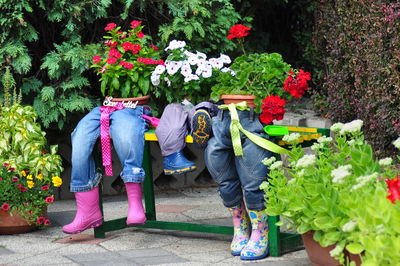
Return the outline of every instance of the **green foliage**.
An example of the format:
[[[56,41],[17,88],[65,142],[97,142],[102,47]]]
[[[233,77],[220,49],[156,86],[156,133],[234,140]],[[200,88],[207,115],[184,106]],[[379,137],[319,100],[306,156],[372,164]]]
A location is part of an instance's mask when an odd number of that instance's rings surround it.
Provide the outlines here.
[[[172,16],[171,22],[160,25],[159,31],[159,35],[163,44],[165,44],[174,39],[185,40],[190,44],[188,49],[200,50],[206,53],[216,54],[231,51],[235,48],[234,44],[226,38],[228,32],[230,27],[238,22],[241,18],[240,14],[235,11],[232,1],[226,0],[213,0],[209,1],[199,0],[189,0],[181,1],[167,0],[165,4]],[[250,18],[244,18],[245,21],[250,20]]]
[[[333,244],[338,245],[330,254],[344,262],[343,252],[344,248],[353,253],[358,254],[365,252],[364,262],[370,261],[376,263],[367,265],[390,265],[399,259],[398,249],[393,252],[386,248],[387,243],[391,243],[398,240],[400,236],[400,229],[395,221],[390,217],[400,217],[400,205],[391,203],[386,197],[386,185],[383,179],[386,177],[393,178],[397,170],[391,164],[392,160],[387,157],[388,164],[377,160],[370,144],[365,141],[361,129],[362,121],[357,120],[344,125],[339,123],[330,128],[336,133],[334,141],[330,138],[322,137],[310,148],[316,153],[306,155],[296,141],[292,141],[289,161],[289,165],[282,167],[282,162],[276,162],[270,166],[269,181],[261,186],[266,191],[266,210],[269,215],[282,215],[300,234],[315,230],[314,239],[324,247]],[[380,234],[382,242],[378,245],[370,246],[369,242]]]
[[[362,0],[358,1],[352,0],[342,0],[338,1],[321,1],[315,11],[316,19],[314,35],[313,39],[319,52],[324,59],[324,77],[323,92],[328,98],[330,116],[336,121],[348,121],[358,118],[365,122],[365,136],[380,154],[398,154],[390,143],[400,134],[400,121],[399,117],[400,107],[400,47],[400,35],[396,34],[400,27],[400,21],[398,15],[400,8],[400,3],[396,1],[379,0],[375,1]]]
[[[9,107],[1,107],[0,112],[0,130],[2,133],[0,137],[0,162],[1,166],[0,171],[0,205],[4,208],[9,207],[11,212],[19,214],[27,219],[31,223],[38,223],[43,225],[46,220],[38,220],[49,203],[54,200],[54,196],[53,185],[57,187],[61,185],[61,179],[59,176],[62,170],[62,161],[60,156],[56,154],[57,150],[57,146],[53,146],[47,147],[47,143],[45,135],[40,126],[36,121],[37,116],[34,110],[31,106],[22,106],[17,103]]]
[[[291,68],[291,66],[285,62],[280,54],[276,53],[264,53],[258,54],[243,55],[236,58],[230,68],[237,73],[233,77],[230,72],[220,73],[217,79],[217,84],[212,87],[212,91],[211,98],[216,101],[224,94],[231,94],[252,95],[256,96],[255,104],[258,105],[258,112],[260,109],[262,99],[269,95],[281,96],[288,93],[283,90],[283,84]]]

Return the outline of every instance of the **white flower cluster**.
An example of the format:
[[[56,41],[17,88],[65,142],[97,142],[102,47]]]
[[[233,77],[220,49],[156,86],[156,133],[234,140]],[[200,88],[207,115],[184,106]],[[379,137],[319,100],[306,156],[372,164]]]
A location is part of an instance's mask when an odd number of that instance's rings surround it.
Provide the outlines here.
[[[397,149],[400,149],[400,137],[394,141],[393,144]]]
[[[393,160],[393,159],[389,157],[385,157],[387,158],[380,159],[378,163],[380,164],[378,165],[385,166],[390,166],[392,164]]]
[[[345,177],[346,177],[352,174],[351,173],[350,171],[352,167],[351,165],[343,165],[345,166],[340,166],[336,169],[332,170],[331,175],[333,177],[332,182],[335,183],[343,183]]]
[[[319,138],[318,137],[317,142],[322,144],[327,143],[331,143],[333,139],[330,137],[323,136]]]
[[[281,139],[284,141],[289,142],[287,143],[292,143],[297,142],[300,138],[301,137],[299,133],[290,133],[292,134],[286,135]]]
[[[354,120],[348,123],[344,124],[340,131],[340,134],[345,135],[343,134],[349,133],[360,132],[361,130],[362,124],[363,126],[363,121],[358,119],[359,120]]]
[[[354,220],[350,220],[350,221],[343,225],[342,227],[342,231],[345,232],[349,232],[353,231],[356,226],[357,226],[357,222]]]
[[[282,168],[283,164],[283,162],[281,161],[277,161],[273,163],[269,168],[271,170],[278,169]]]
[[[314,164],[315,164],[316,158],[316,156],[314,155],[305,155],[297,161],[296,166],[296,167],[301,168],[305,168]]]
[[[356,190],[362,187],[368,183],[374,181],[376,181],[378,177],[378,173],[374,173],[369,175],[363,176],[361,176],[356,179],[357,184],[352,187],[351,190],[352,191]]]
[[[176,61],[172,61],[167,59],[165,62],[165,66],[159,64],[152,73],[151,76],[151,80],[152,84],[156,86],[160,84],[161,75],[166,72],[170,76],[174,75],[180,71],[180,73],[183,77],[185,83],[195,80],[200,80],[200,78],[210,78],[212,75],[214,70],[216,69],[222,72],[229,72],[233,77],[235,74],[235,72],[229,68],[225,67],[224,68],[224,64],[230,64],[231,60],[229,56],[222,54],[217,58],[211,58],[207,60],[207,55],[198,51],[195,53],[185,50],[186,43],[183,41],[172,40],[169,44],[165,51],[170,50],[174,50],[178,49],[181,50],[184,60]],[[171,86],[170,80],[165,76],[164,81],[166,81],[168,86]]]
[[[269,166],[276,161],[276,158],[272,156],[273,157],[267,157],[265,158],[261,161],[264,165]]]
[[[321,149],[323,148],[323,144],[319,143],[315,143],[309,148],[312,150],[316,152],[317,152]]]
[[[339,122],[340,123],[336,123],[331,126],[330,130],[336,133],[340,132],[340,131],[342,128],[344,124]]]

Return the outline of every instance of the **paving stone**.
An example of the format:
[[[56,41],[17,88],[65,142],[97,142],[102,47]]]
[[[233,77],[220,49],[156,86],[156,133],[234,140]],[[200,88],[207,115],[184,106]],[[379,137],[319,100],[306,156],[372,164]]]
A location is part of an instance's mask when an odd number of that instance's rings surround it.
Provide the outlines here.
[[[8,248],[0,247],[0,256],[3,255],[13,254],[14,252],[10,250],[6,249]]]
[[[56,243],[63,243],[82,244],[92,244],[96,245],[102,242],[115,238],[117,236],[109,236],[105,238],[94,238],[94,236],[93,235],[85,234],[77,234],[73,235],[70,235],[64,238],[53,241]]]
[[[185,205],[172,205],[158,204],[160,205],[156,205],[156,212],[173,213],[181,213],[188,210],[195,208],[197,206]]]
[[[144,249],[141,249],[127,250],[116,252],[118,253],[125,257],[132,258],[141,258],[152,257],[165,256],[169,256],[174,255],[174,254],[161,248],[148,248]]]
[[[120,254],[113,252],[101,252],[97,253],[91,253],[77,254],[65,255],[65,257],[73,261],[79,263],[90,262],[99,261],[97,262],[104,261],[113,262],[126,261],[127,259],[126,257],[122,257]]]
[[[139,258],[135,258],[134,261],[139,263],[143,265],[153,265],[164,264],[169,263],[167,264],[185,263],[189,261],[181,257],[174,255],[170,255],[168,256],[159,256],[153,257]]]

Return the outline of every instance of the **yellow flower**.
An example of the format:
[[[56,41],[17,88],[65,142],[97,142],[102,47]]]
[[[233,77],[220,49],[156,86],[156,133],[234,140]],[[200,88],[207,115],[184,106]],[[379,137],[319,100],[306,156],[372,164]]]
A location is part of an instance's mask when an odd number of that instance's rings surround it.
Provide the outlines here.
[[[33,178],[31,174],[27,176],[28,181],[29,180],[33,180]]]
[[[52,181],[55,187],[60,187],[62,184],[62,179],[58,176],[54,176],[53,178],[52,176]]]
[[[34,186],[34,182],[32,181],[27,181],[28,187],[29,188],[35,187]]]
[[[42,180],[43,180],[43,175],[40,173],[41,174],[37,175],[37,179]]]
[[[25,177],[26,176],[26,172],[25,171],[21,171],[20,174]]]

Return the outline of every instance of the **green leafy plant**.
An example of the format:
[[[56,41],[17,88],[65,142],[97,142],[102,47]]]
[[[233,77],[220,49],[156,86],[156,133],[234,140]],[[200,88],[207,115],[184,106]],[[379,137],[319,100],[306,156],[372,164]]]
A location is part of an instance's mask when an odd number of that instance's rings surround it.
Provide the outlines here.
[[[284,140],[291,143],[289,161],[288,166],[283,166],[282,161],[264,160],[265,164],[269,165],[270,170],[268,183],[263,183],[262,188],[266,193],[266,210],[269,215],[279,215],[285,217],[289,226],[293,227],[301,234],[315,230],[314,239],[324,247],[336,243],[336,247],[330,254],[344,263],[344,250],[357,254],[364,253],[363,262],[374,261],[385,252],[384,243],[378,247],[371,247],[371,230],[376,230],[377,225],[383,230],[382,223],[388,224],[384,231],[380,231],[390,243],[397,240],[400,236],[400,228],[392,222],[389,213],[398,218],[400,209],[387,199],[385,177],[395,177],[395,170],[391,165],[391,158],[386,158],[379,161],[375,157],[371,146],[365,141],[361,128],[363,122],[359,119],[346,124],[336,123],[331,128],[336,134],[334,139],[322,137],[310,148],[316,153],[304,155],[304,151],[296,142],[299,136],[293,135],[285,136]],[[380,259],[380,263],[365,265],[392,265],[384,264],[385,260],[394,261],[399,258],[397,253]],[[379,204],[380,208],[376,208],[375,204]],[[374,232],[373,237],[378,233]]]
[[[164,61],[159,59],[158,47],[148,43],[150,37],[143,34],[142,30],[144,26],[140,25],[143,22],[134,20],[130,24],[131,28],[126,31],[121,31],[121,27],[117,27],[116,23],[109,23],[105,28],[108,34],[105,38],[106,40],[103,45],[104,49],[103,56],[97,55],[92,58],[94,64],[92,66],[101,77],[101,91],[103,96],[108,95],[114,97],[121,97],[125,98],[130,97],[144,96],[152,92],[152,86],[150,82],[150,76],[156,65],[163,65]]]
[[[54,187],[58,187],[63,183],[59,176],[62,170],[62,162],[61,157],[57,154],[57,146],[55,145],[48,148],[44,132],[41,129],[40,125],[36,122],[37,116],[32,106],[21,106],[18,102],[18,97],[14,91],[13,100],[11,100],[11,94],[5,93],[5,106],[0,106],[0,130],[2,133],[0,137],[0,204],[2,211],[9,211],[13,214],[18,214],[24,217],[30,224],[45,225],[49,225],[49,221],[44,217],[44,213],[48,204],[54,202]],[[5,83],[6,85],[5,92],[9,89],[9,83]]]

